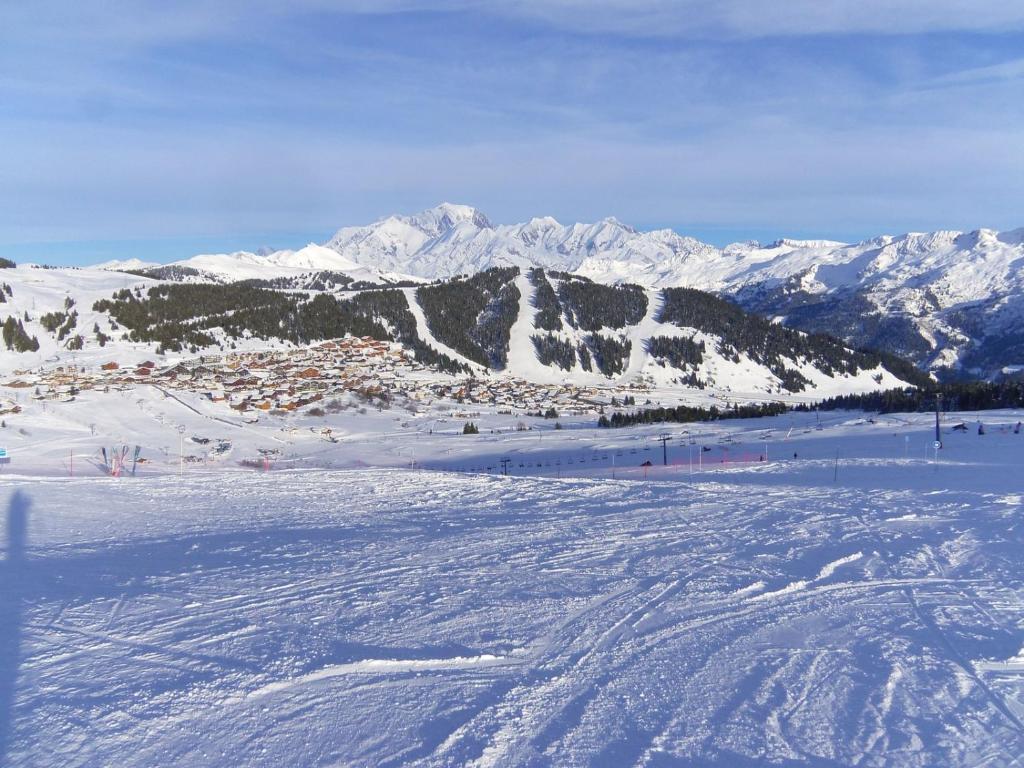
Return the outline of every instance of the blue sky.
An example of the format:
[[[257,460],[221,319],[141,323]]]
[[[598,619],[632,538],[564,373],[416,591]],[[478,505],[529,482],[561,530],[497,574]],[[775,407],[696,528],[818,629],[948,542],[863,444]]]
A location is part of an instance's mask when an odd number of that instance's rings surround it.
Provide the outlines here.
[[[632,0],[509,0],[505,2],[368,0],[192,3],[124,2],[64,3],[43,1],[0,6],[0,256],[54,263],[86,263],[129,256],[166,261],[200,252],[294,246],[394,212],[414,212],[444,200],[476,205],[495,221],[509,223],[548,213],[565,222],[613,216],[642,229],[667,226],[712,242],[816,236],[853,240],[889,231],[1024,227],[1024,4],[981,0],[890,1]]]

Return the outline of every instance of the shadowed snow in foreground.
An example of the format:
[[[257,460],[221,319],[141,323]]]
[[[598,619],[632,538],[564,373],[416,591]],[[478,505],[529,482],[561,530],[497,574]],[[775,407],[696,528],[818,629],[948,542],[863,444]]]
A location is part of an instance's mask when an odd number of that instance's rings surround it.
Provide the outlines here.
[[[702,477],[693,483],[479,476],[381,470],[232,475],[138,480],[51,480],[34,483],[31,520],[24,491],[0,484],[9,530],[4,574],[0,714],[11,765],[696,765],[1011,765],[1024,751],[1024,577],[1020,498],[1011,475],[978,469],[971,487],[943,488],[941,474],[892,463],[856,474],[857,485],[793,476],[772,465]]]

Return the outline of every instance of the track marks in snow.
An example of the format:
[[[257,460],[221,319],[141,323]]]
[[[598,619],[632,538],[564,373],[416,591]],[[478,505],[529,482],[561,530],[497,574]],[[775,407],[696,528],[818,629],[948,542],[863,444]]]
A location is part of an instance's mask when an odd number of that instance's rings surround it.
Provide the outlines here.
[[[424,659],[368,659],[346,664],[332,665],[297,678],[270,683],[244,695],[243,700],[256,699],[338,677],[354,675],[382,675],[415,672],[478,669],[519,662],[514,656],[498,656],[490,654],[482,654],[474,657],[459,657]]]
[[[800,580],[794,581],[777,590],[762,593],[750,597],[750,601],[760,601],[769,600],[803,590],[813,583],[830,578],[839,567],[856,561],[863,556],[861,551],[848,556],[842,557],[823,566],[816,577],[810,580]]]
[[[732,597],[737,598],[746,597],[761,592],[767,585],[763,580],[759,580],[749,585],[736,590],[732,593]]]
[[[895,493],[870,499],[839,489],[769,487],[552,481],[363,471],[234,477],[230,487],[210,487],[210,477],[127,486],[82,483],[47,486],[48,538],[36,547],[38,593],[26,604],[24,677],[34,689],[16,711],[17,760],[44,753],[53,764],[207,763],[219,753],[252,765],[311,763],[521,766],[554,762],[577,765],[797,763],[877,766],[887,754],[931,764],[964,765],[962,743],[999,766],[1024,749],[1024,734],[1005,717],[1024,696],[1024,675],[970,662],[980,658],[1012,659],[1020,644],[1005,645],[1024,620],[1018,548],[1013,548],[1004,507],[994,504],[935,526],[891,525],[886,519],[912,509],[936,518],[956,499]],[[972,637],[995,637],[988,657],[963,648]],[[139,494],[162,513],[139,523]]]
[[[815,580],[818,581],[826,579],[832,576],[838,568],[856,561],[863,557],[862,552],[857,552],[850,555],[840,558],[825,565],[819,572]]]

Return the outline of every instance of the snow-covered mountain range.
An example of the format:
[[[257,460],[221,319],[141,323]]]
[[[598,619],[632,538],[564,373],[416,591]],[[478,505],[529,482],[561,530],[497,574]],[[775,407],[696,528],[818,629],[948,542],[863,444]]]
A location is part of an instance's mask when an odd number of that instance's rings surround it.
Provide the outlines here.
[[[552,386],[637,387],[650,392],[690,392],[757,399],[796,396],[809,399],[902,386],[915,374],[893,360],[853,352],[834,340],[810,338],[745,312],[723,299],[697,291],[605,285],[565,273],[496,268],[465,278],[381,289],[304,273],[293,279],[205,284],[194,274],[179,272],[157,277],[99,268],[46,268],[22,265],[0,271],[0,322],[4,327],[5,354],[0,357],[0,376],[74,363],[94,368],[112,360],[123,365],[239,350],[294,348],[348,335],[394,341],[427,370],[447,374],[520,379]]]
[[[431,280],[508,265],[572,272],[605,283],[636,283],[646,287],[692,287],[733,297],[744,306],[804,330],[831,332],[852,344],[872,346],[910,358],[927,368],[959,368],[988,376],[1024,364],[1024,228],[1004,232],[982,229],[971,232],[944,231],[881,236],[853,244],[824,240],[781,240],[765,245],[756,242],[736,243],[720,248],[666,229],[640,232],[610,217],[596,223],[563,225],[548,216],[520,224],[496,225],[474,207],[446,203],[414,215],[393,215],[366,226],[342,228],[322,246],[311,244],[299,250],[197,256],[177,263],[226,280],[294,274],[316,270],[343,271],[357,280],[388,281],[404,278]]]

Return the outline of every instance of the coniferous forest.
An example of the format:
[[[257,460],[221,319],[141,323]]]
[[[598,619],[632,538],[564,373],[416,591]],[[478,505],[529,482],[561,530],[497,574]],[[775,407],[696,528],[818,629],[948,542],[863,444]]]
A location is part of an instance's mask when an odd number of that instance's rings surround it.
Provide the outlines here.
[[[416,331],[416,323],[403,292],[396,289],[364,291],[343,299],[327,294],[286,293],[262,286],[256,281],[242,281],[226,285],[183,283],[154,286],[144,293],[122,289],[112,299],[95,302],[94,311],[108,312],[117,323],[126,328],[129,340],[159,342],[159,351],[196,350],[217,344],[210,331],[220,327],[230,339],[251,337],[286,340],[299,344],[340,337],[348,334],[403,342],[419,362],[453,373],[467,372],[466,366],[435,350],[420,339]],[[55,328],[63,328],[66,315],[54,313],[55,317],[43,319]],[[393,332],[386,330],[384,322]]]
[[[500,369],[505,367],[511,328],[518,315],[520,293],[513,281],[519,273],[518,267],[490,269],[470,277],[418,288],[415,294],[423,310],[430,331],[436,338],[468,359],[487,367]]]
[[[721,409],[715,406],[708,408],[689,406],[646,408],[631,412],[617,412],[599,422],[599,426],[622,427],[640,424],[673,423],[684,423],[742,418],[751,418],[780,415],[788,411],[788,407],[781,403],[764,403],[762,404],[737,404]]]
[[[839,396],[826,399],[812,406],[799,405],[794,410],[861,410],[880,413],[909,412],[926,412],[935,410],[938,396],[943,411],[969,411],[1024,407],[1024,380],[1005,380],[997,382],[933,383],[915,388],[900,388],[883,391]]]
[[[625,371],[631,351],[632,343],[627,339],[621,339],[594,333],[586,336],[586,342],[590,349],[597,367],[604,375],[609,377],[619,375]]]
[[[530,271],[529,276],[531,282],[535,288],[533,303],[537,311],[534,320],[534,324],[537,329],[549,331],[560,331],[563,326],[561,316],[562,309],[558,297],[547,278],[543,269],[535,268]]]
[[[571,326],[587,331],[597,331],[603,328],[617,329],[640,323],[647,311],[647,298],[643,289],[636,285],[607,285],[593,282],[585,278],[558,272],[562,279],[557,293]]]
[[[572,369],[576,360],[576,350],[573,343],[549,333],[545,335],[535,335],[531,337],[535,348],[538,360],[545,365],[555,365],[567,371]]]
[[[39,348],[37,337],[31,336],[25,331],[22,320],[9,315],[2,325],[3,342],[7,350],[17,352],[36,352]]]
[[[298,344],[343,336],[347,333],[387,340],[391,336],[372,316],[352,302],[340,301],[327,294],[319,294],[311,299],[307,294],[279,292],[243,283],[219,285],[197,283],[193,284],[163,284],[149,288],[145,294],[122,289],[110,300],[97,301],[92,309],[110,314],[118,324],[127,328],[128,338],[133,341],[159,342],[158,351],[196,350],[217,343],[209,331],[220,327],[229,338],[283,339]]]

